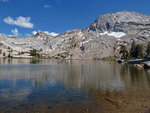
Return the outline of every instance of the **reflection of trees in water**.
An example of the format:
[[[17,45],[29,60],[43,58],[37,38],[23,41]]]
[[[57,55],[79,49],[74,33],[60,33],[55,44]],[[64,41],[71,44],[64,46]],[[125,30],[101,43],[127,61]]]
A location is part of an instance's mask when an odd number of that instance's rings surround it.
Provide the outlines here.
[[[146,78],[149,84],[150,82],[150,70],[146,70],[145,72]]]
[[[30,64],[36,64],[40,63],[40,59],[31,59],[30,62]]]
[[[148,83],[150,82],[150,79],[149,75],[146,70],[143,69],[143,70],[138,69],[131,65],[123,65],[121,69],[120,67],[120,75],[123,81],[125,82],[126,86],[130,87],[134,86],[132,87],[138,87],[136,88],[140,87],[144,87],[144,88],[148,87]]]
[[[20,58],[16,59],[18,58],[14,59],[8,58],[10,59],[0,59],[0,64],[44,64],[42,65],[47,64],[47,65],[62,64],[67,64],[71,62],[68,60],[62,60],[48,59],[40,59],[36,58],[30,59],[18,59]]]

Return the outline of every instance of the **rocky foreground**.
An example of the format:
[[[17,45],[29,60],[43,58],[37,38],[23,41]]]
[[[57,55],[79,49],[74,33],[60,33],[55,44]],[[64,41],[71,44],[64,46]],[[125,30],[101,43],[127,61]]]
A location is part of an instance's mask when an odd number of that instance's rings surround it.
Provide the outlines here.
[[[38,31],[37,34],[31,37],[23,38],[13,37],[2,35],[0,35],[0,57],[22,57],[31,58],[30,51],[34,49],[43,57],[50,58],[74,59],[99,59],[112,56],[119,56],[119,51],[121,46],[123,45],[130,49],[131,45],[131,44],[134,40],[137,43],[141,43],[146,45],[149,40],[150,42],[150,15],[146,15],[135,12],[131,12],[123,11],[122,12],[112,13],[108,13],[110,14],[103,15],[96,19],[90,26],[85,29],[81,30],[76,30],[68,31],[59,35],[55,37],[52,37],[45,33],[41,31]]]

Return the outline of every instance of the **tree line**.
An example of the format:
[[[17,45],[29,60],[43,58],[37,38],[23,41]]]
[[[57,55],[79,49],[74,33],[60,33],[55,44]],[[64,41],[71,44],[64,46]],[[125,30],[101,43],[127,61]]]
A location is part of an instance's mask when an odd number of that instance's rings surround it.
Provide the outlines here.
[[[148,46],[145,46],[141,44],[136,44],[134,40],[131,45],[131,49],[129,50],[127,50],[125,46],[121,46],[120,50],[120,54],[122,54],[122,57],[120,58],[125,59],[127,60],[130,59],[142,58],[150,56],[150,40],[147,45]]]

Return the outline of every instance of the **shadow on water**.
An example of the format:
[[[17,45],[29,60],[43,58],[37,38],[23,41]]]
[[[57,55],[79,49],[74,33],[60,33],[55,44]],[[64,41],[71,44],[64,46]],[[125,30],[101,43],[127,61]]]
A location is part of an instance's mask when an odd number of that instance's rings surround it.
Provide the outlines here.
[[[0,60],[1,65],[0,66],[0,111],[7,112],[37,112],[54,112],[52,113],[63,112],[77,113],[86,112],[96,113],[103,112],[101,113],[114,112],[130,112],[134,113],[139,112],[147,112],[150,108],[150,70],[139,70],[130,65],[121,65],[114,62],[92,61],[68,60],[64,60],[32,59],[6,59],[4,60]]]

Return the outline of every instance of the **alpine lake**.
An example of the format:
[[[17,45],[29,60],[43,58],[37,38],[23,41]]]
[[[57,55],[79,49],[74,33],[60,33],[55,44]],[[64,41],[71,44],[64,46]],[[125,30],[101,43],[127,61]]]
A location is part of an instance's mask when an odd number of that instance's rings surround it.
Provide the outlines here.
[[[143,69],[139,70],[131,65],[125,64],[119,64],[115,62],[109,61],[80,60],[61,60],[39,59],[1,59],[0,62],[0,113],[150,113],[150,70]]]

